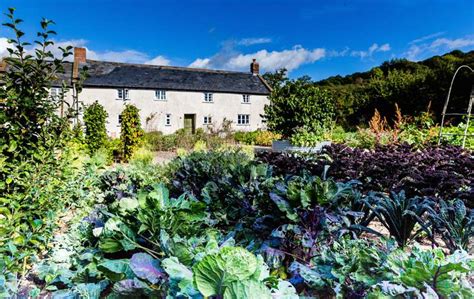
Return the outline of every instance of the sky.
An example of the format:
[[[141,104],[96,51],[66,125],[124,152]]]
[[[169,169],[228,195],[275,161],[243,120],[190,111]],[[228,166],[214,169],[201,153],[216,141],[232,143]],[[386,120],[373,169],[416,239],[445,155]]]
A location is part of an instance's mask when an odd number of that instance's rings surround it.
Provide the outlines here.
[[[465,51],[474,50],[474,0],[292,0],[185,0],[175,1],[109,0],[3,0],[0,7],[5,13],[8,7],[16,7],[16,16],[24,20],[20,27],[26,32],[25,40],[33,40],[43,17],[54,20],[56,24],[52,27],[58,34],[54,38],[57,44],[87,47],[87,58],[112,61],[195,67],[241,71],[248,71],[252,57],[257,59],[263,73],[285,67],[292,78],[307,75],[317,81],[337,74],[344,75],[367,70],[393,58],[405,58],[416,61],[457,49]],[[0,30],[0,56],[6,55],[7,39],[12,36],[7,27]],[[2,23],[8,20],[1,16]]]

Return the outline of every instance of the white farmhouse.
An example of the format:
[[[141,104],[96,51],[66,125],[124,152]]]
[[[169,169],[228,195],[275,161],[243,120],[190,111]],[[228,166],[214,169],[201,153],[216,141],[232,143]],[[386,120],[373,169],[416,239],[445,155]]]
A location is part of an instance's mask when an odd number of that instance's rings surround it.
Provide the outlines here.
[[[254,59],[248,73],[178,67],[120,63],[90,60],[86,59],[86,48],[74,48],[74,62],[65,64],[66,71],[64,79],[77,78],[80,69],[87,67],[87,77],[82,85],[82,90],[77,96],[77,102],[88,105],[96,101],[103,105],[108,113],[107,133],[113,137],[118,137],[120,133],[120,122],[119,115],[123,110],[125,104],[132,104],[139,108],[143,127],[148,131],[160,131],[166,134],[172,133],[181,128],[194,132],[196,128],[205,128],[211,125],[220,126],[224,119],[232,121],[233,130],[246,131],[266,128],[261,116],[264,111],[264,106],[269,103],[270,88],[263,78],[259,75],[259,65]],[[59,85],[52,87],[51,93],[56,94],[60,92]],[[66,94],[68,102],[73,103],[73,92]]]

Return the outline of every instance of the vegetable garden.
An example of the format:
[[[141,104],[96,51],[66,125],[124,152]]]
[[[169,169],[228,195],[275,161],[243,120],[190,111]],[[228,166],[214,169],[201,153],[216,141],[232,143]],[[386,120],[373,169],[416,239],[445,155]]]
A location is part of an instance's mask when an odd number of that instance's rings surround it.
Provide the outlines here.
[[[472,205],[472,174],[464,172],[472,168],[473,159],[470,152],[450,147],[441,147],[424,151],[436,151],[437,155],[411,150],[409,146],[383,147],[366,154],[373,165],[385,164],[387,155],[400,155],[407,159],[391,159],[390,172],[374,166],[374,181],[363,160],[350,164],[343,155],[364,155],[344,151],[358,151],[336,145],[317,155],[303,155],[263,154],[253,157],[240,151],[226,151],[196,152],[177,158],[165,166],[158,166],[140,157],[132,158],[130,165],[107,169],[99,167],[104,160],[97,156],[85,163],[80,188],[81,197],[66,231],[55,236],[48,253],[40,258],[29,271],[29,278],[36,283],[29,294],[51,294],[56,298],[188,297],[265,298],[331,297],[376,298],[387,296],[431,298],[456,296],[460,298],[472,298],[472,239],[474,227],[474,213],[465,205]],[[405,163],[414,159],[419,165],[432,164],[431,172],[412,173]],[[447,164],[447,154],[456,159]],[[439,175],[446,184],[439,184]]]
[[[86,108],[84,133],[79,124],[73,130],[68,122],[77,111],[63,118],[56,114],[60,104],[49,96],[46,87],[61,71],[62,61],[70,55],[70,48],[63,49],[63,58],[52,60],[49,21],[43,19],[38,50],[30,57],[13,11],[9,9],[7,26],[14,30],[8,70],[2,77],[0,120],[0,297],[11,298],[348,298],[474,298],[474,292],[474,230],[473,151],[454,145],[434,146],[430,141],[407,143],[395,138],[385,144],[379,140],[382,133],[397,135],[397,126],[389,133],[377,130],[370,146],[357,147],[338,141],[318,153],[306,154],[245,151],[243,147],[225,144],[217,137],[228,129],[200,138],[189,152],[182,151],[169,163],[158,165],[144,142],[136,107],[127,105],[122,116],[121,140],[109,141],[105,133],[106,112],[97,103]],[[157,133],[145,135],[144,139],[158,147],[173,147],[177,140],[190,140],[179,132],[169,138]],[[238,135],[237,139],[262,143],[292,132],[259,132]],[[294,94],[319,97],[329,104],[328,92],[316,88]],[[124,164],[112,164],[110,151],[121,149]],[[312,134],[326,127],[310,119]],[[274,126],[286,127],[276,108],[277,121]],[[330,106],[323,108],[333,114]]]

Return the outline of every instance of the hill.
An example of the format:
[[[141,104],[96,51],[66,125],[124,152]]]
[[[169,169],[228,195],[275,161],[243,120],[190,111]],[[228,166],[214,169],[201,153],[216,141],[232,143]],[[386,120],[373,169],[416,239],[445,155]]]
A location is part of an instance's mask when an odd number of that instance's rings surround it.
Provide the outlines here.
[[[456,50],[440,56],[434,56],[423,61],[415,62],[404,59],[397,59],[386,62],[366,72],[359,72],[345,76],[334,76],[313,83],[331,91],[338,107],[338,122],[347,127],[366,124],[376,109],[389,120],[393,118],[396,102],[399,106],[403,114],[415,116],[425,111],[429,105],[435,119],[439,120],[453,74],[458,67],[464,64],[474,68],[474,50],[466,53]],[[453,90],[449,108],[449,112],[466,112],[470,93],[474,83],[474,74],[464,69],[459,73],[453,86]],[[457,122],[461,120],[452,118],[451,122]]]

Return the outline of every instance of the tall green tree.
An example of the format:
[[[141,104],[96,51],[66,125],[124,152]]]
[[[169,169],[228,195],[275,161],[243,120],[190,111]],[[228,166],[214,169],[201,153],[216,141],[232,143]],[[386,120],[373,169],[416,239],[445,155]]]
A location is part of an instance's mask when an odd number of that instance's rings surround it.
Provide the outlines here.
[[[95,153],[98,149],[103,148],[106,144],[107,140],[106,123],[107,118],[108,114],[103,106],[96,101],[94,103],[86,107],[84,113],[85,135],[85,140],[89,150],[91,154]]]

